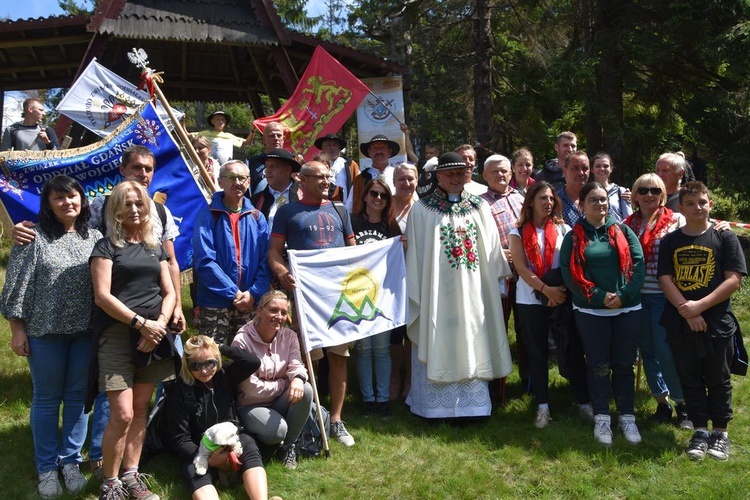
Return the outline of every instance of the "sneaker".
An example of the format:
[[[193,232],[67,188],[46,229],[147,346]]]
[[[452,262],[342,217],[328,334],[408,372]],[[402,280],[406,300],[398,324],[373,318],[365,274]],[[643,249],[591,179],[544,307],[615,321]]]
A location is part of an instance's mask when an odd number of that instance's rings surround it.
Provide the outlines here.
[[[148,500],[160,500],[160,497],[154,493],[150,491],[146,483],[147,476],[136,471],[123,474],[121,478],[122,484],[131,499]]]
[[[62,475],[66,489],[72,494],[76,494],[82,491],[85,487],[87,482],[85,477],[81,472],[77,463],[71,463],[63,465],[62,469]]]
[[[38,491],[40,496],[45,499],[60,496],[63,494],[63,490],[59,480],[58,470],[56,469],[38,475]]]
[[[658,403],[657,408],[654,414],[649,418],[653,421],[657,423],[670,423],[672,418],[673,407],[668,403]]]
[[[713,458],[720,461],[724,461],[729,458],[730,450],[730,441],[726,432],[715,431],[711,434],[707,453]]]
[[[539,408],[535,419],[534,424],[537,429],[541,429],[545,428],[549,425],[551,421],[551,417],[550,412],[548,408]]]
[[[676,418],[678,427],[684,430],[693,430],[694,428],[692,421],[688,417],[686,405],[685,403],[678,403],[675,407]]]
[[[637,444],[641,443],[642,439],[636,424],[634,415],[620,415],[618,419],[619,427],[627,441],[632,444]]]
[[[597,441],[603,445],[608,446],[612,444],[612,433],[610,425],[611,423],[611,417],[608,415],[599,414],[594,416],[594,436]]]
[[[686,450],[687,455],[694,460],[702,460],[705,456],[709,446],[709,439],[708,432],[704,430],[696,430],[691,439]]]
[[[284,467],[291,470],[295,470],[298,466],[296,450],[295,445],[290,446],[286,447],[283,446],[279,448],[279,457]]]
[[[105,481],[101,486],[99,492],[98,500],[126,500],[129,498],[128,491],[123,486],[120,480],[118,479],[110,483]]]
[[[584,420],[591,422],[595,422],[595,419],[592,406],[589,404],[585,405],[579,405],[578,412],[579,416]]]
[[[348,447],[355,444],[354,438],[349,434],[345,427],[344,421],[339,421],[335,422],[331,422],[331,432],[332,436],[336,438],[340,443]]]

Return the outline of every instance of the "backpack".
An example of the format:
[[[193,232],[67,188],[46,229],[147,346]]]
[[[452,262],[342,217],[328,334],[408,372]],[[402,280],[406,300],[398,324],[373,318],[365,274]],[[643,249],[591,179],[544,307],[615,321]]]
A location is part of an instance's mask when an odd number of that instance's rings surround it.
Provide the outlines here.
[[[317,405],[313,402],[311,408],[311,412],[295,444],[298,454],[311,457],[316,457],[320,455],[323,449],[323,442],[322,435],[317,416]],[[320,408],[323,419],[326,436],[330,440],[330,415],[326,408],[321,406]]]
[[[169,449],[169,426],[164,408],[166,404],[166,392],[171,389],[176,382],[175,380],[164,383],[164,388],[159,399],[155,403],[149,414],[147,421],[147,427],[141,454],[140,465],[144,464],[155,455]],[[195,392],[191,389],[184,392],[186,399],[186,405],[192,414],[195,407]]]

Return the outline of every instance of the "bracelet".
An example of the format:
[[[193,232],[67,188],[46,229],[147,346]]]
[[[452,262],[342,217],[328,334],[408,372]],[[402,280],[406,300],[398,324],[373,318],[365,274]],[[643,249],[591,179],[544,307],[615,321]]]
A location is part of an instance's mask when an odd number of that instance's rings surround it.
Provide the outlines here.
[[[141,331],[145,325],[146,321],[147,321],[146,318],[143,318],[143,321],[140,327],[136,328],[137,331]]]
[[[541,292],[539,293],[543,293],[543,291],[546,285],[544,282],[543,284],[539,291]]]
[[[138,314],[135,314],[133,318],[131,319],[130,324],[129,323],[130,328],[134,328],[136,325],[138,321]]]

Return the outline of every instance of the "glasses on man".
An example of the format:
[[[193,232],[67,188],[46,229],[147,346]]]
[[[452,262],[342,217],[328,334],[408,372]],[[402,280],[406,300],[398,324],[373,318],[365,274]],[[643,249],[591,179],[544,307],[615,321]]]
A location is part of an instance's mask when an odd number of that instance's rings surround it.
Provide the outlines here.
[[[243,184],[249,180],[249,176],[230,174],[226,174],[220,177],[231,182],[237,182],[241,184]]]
[[[188,361],[188,368],[192,371],[196,371],[194,372],[201,371],[204,367],[208,370],[215,369],[218,365],[218,359],[209,359],[203,362],[195,361]]]
[[[592,205],[601,204],[607,204],[609,200],[605,197],[589,197],[591,198],[587,198],[587,202]]]
[[[377,198],[385,200],[389,199],[388,198],[388,193],[384,192],[380,192],[375,190],[370,189],[372,190],[369,190],[369,195],[373,198]]]
[[[318,175],[312,174],[301,174],[305,177],[308,177],[313,178],[319,181],[324,181],[331,182],[333,178],[332,176],[324,174],[316,174]]]
[[[650,194],[656,196],[660,195],[662,193],[662,189],[658,187],[639,187],[636,192],[640,195],[645,195]]]

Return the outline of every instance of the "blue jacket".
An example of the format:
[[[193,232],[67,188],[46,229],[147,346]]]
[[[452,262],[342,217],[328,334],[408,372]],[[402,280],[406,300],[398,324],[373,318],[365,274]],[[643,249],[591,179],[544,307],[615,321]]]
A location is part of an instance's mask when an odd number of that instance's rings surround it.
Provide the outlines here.
[[[238,290],[250,292],[256,302],[269,290],[270,278],[267,260],[269,241],[269,230],[265,217],[255,209],[247,198],[243,198],[243,204],[238,226],[241,251],[238,264],[235,253],[235,245],[228,211],[222,202],[224,193],[220,191],[214,194],[211,204],[200,212],[196,219],[193,236],[194,272],[197,279],[197,305],[202,307],[229,308],[232,304]]]

